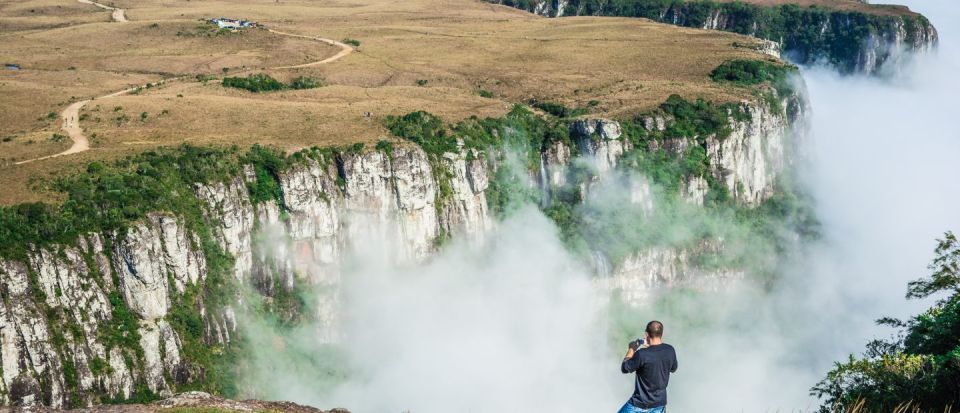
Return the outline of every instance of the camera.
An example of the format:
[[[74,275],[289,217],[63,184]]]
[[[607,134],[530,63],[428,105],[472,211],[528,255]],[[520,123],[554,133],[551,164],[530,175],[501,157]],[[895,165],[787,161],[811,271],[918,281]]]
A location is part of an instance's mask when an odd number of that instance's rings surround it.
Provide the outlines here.
[[[641,338],[638,338],[631,342],[630,341],[629,347],[634,350],[638,350],[640,348],[645,344],[645,340]]]

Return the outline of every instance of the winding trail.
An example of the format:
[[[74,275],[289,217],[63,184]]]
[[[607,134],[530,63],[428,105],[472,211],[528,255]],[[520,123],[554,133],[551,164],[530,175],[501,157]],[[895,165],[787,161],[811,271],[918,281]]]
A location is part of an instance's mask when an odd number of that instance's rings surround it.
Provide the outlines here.
[[[295,65],[274,67],[271,69],[292,69],[309,67],[326,64],[335,61],[348,55],[354,51],[353,47],[338,41],[319,37],[293,34],[284,32],[277,31],[272,29],[268,29],[269,32],[276,34],[290,37],[303,38],[318,41],[342,48],[341,51],[331,57],[318,61]]]
[[[112,20],[118,22],[127,22],[124,9],[114,7],[95,2],[91,0],[77,0],[81,3],[93,5],[98,7],[104,9],[112,11]]]
[[[123,95],[148,85],[153,86],[173,80],[179,80],[174,78],[136,87],[132,87],[95,98],[75,102],[68,106],[61,114],[62,125],[61,130],[67,133],[73,143],[70,148],[62,152],[51,155],[15,162],[14,165],[18,165],[83,152],[90,149],[89,139],[84,135],[79,123],[79,112],[86,104],[95,99],[106,99]],[[268,29],[270,33],[284,36],[314,40],[342,48],[337,54],[322,60],[295,65],[270,67],[275,70],[305,68],[331,63],[352,53],[354,48],[341,42],[316,36],[300,35]],[[89,0],[77,0],[81,3],[89,4],[112,11],[112,19],[117,22],[127,22],[124,9],[108,6]]]

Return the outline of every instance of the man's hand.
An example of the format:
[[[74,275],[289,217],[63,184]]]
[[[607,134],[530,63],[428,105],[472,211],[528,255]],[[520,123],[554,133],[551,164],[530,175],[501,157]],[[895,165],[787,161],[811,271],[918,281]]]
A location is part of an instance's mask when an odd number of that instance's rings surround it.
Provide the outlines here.
[[[629,343],[628,344],[628,349],[625,356],[624,360],[630,359],[632,358],[636,350],[640,347],[640,343],[639,340],[634,340]]]

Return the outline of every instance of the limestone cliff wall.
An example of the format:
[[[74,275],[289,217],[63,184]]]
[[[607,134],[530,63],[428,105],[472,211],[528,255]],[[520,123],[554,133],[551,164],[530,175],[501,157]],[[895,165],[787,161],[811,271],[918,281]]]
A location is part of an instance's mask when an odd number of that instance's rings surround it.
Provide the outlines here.
[[[85,234],[75,244],[31,249],[27,257],[0,260],[0,368],[0,405],[93,405],[112,399],[126,399],[145,389],[164,397],[202,373],[185,363],[185,338],[172,326],[180,297],[205,285],[211,263],[203,245],[204,240],[173,213],[152,213],[122,231]],[[426,259],[437,250],[438,240],[451,235],[478,241],[496,224],[486,199],[497,165],[479,151],[464,149],[433,158],[416,145],[399,145],[389,150],[348,151],[305,158],[283,172],[279,178],[282,195],[277,199],[254,202],[247,187],[258,180],[250,167],[222,182],[194,185],[212,241],[233,259],[230,271],[236,282],[268,297],[306,284],[324,292],[310,317],[320,320],[319,340],[333,342],[339,339],[339,288],[344,255],[355,243],[382,240],[399,248],[383,249],[383,259],[414,263]],[[691,145],[704,145],[710,160],[709,176],[684,176],[681,195],[694,204],[703,204],[709,177],[724,184],[739,204],[750,208],[769,198],[790,163],[791,131],[802,120],[797,111],[778,110],[766,103],[742,103],[749,117],[729,117],[730,135],[650,142],[651,150],[682,152]],[[541,148],[541,168],[528,171],[532,182],[546,195],[569,182],[568,172],[577,161],[591,164],[597,180],[617,169],[622,157],[634,147],[614,120],[586,119],[571,123],[571,144],[556,142]],[[650,286],[681,284],[696,279],[720,279],[739,276],[736,271],[709,272],[698,269],[693,261],[700,249],[657,249],[635,251],[621,261],[598,266],[602,287],[623,290],[628,297],[641,297]],[[238,328],[234,308],[245,304],[238,295],[223,309],[199,308],[202,341],[211,345],[228,345]],[[649,185],[641,182],[631,186],[631,202],[653,208]],[[662,131],[673,120],[659,116],[643,122],[649,131]],[[579,190],[589,197],[592,183],[586,181]],[[780,107],[794,105],[785,98]]]

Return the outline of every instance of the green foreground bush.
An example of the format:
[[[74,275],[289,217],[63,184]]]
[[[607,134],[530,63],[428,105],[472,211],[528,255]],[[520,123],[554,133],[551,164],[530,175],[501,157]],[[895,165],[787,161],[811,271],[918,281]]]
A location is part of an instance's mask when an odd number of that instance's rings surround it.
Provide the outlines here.
[[[899,328],[899,334],[891,340],[877,340],[869,344],[864,355],[859,358],[851,356],[847,361],[837,363],[824,379],[812,389],[813,394],[826,399],[821,412],[844,411],[863,402],[862,412],[918,411],[923,412],[944,412],[960,406],[960,318],[960,243],[954,233],[948,232],[938,243],[934,259],[928,268],[932,272],[928,277],[909,283],[907,297],[917,299],[936,295],[944,296],[929,309],[905,322],[889,318],[881,319],[878,323]],[[909,409],[897,410],[909,403]]]

